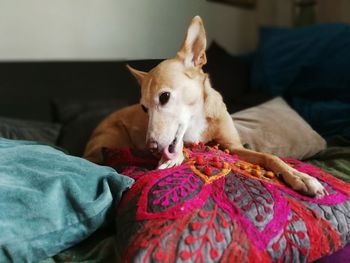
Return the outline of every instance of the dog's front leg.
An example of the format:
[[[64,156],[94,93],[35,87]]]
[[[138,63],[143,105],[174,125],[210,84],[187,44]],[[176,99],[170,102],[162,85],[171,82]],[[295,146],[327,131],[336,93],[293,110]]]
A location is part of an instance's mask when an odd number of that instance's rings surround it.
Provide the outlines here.
[[[260,165],[272,171],[277,174],[282,176],[283,180],[295,190],[307,195],[314,196],[318,195],[321,196],[328,194],[326,190],[318,180],[293,168],[288,165],[275,155],[248,150],[243,147],[238,134],[231,117],[227,112],[222,118],[219,126],[220,128],[217,132],[218,136],[216,140],[225,148],[227,148],[233,153],[238,155],[241,159],[251,163]]]
[[[163,157],[161,158],[158,165],[158,169],[163,169],[170,168],[176,166],[181,165],[184,159],[183,148],[183,143],[179,143],[177,148],[175,149],[176,155],[173,159],[168,160]]]
[[[242,148],[232,149],[234,154],[236,154],[243,160],[256,164],[260,165],[282,176],[283,180],[295,190],[307,195],[314,196],[318,195],[319,196],[327,195],[328,193],[322,185],[317,179],[312,177],[293,168],[288,165],[275,155],[257,152],[249,150]]]

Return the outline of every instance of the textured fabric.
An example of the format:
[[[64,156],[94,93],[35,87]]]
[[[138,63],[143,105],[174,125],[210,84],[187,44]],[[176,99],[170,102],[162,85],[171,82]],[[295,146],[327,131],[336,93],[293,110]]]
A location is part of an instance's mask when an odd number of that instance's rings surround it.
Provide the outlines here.
[[[243,145],[248,144],[251,149],[262,152],[271,153],[281,157],[290,157],[298,159],[303,159],[308,158],[325,149],[326,143],[324,139],[316,132],[312,129],[310,125],[301,118],[299,114],[292,109],[280,96],[265,103],[236,113],[231,115],[238,131]]]
[[[147,171],[139,167],[140,163],[137,158],[129,158],[134,165],[124,169],[124,173],[136,179],[136,182],[123,198],[120,204],[117,220],[117,240],[124,262],[297,262],[310,262],[340,249],[350,241],[350,185],[339,180],[309,164],[291,159],[284,159],[287,163],[295,168],[319,179],[328,191],[330,195],[320,198],[308,197],[295,192],[272,173],[256,165],[239,160],[236,156],[199,144],[185,150],[187,158],[183,165],[171,169]],[[119,166],[123,157],[112,151],[108,163],[112,166]]]
[[[86,238],[106,221],[107,215],[113,203],[117,204],[123,191],[127,189],[133,183],[132,179],[118,174],[111,168],[96,165],[80,158],[69,156],[53,148],[31,142],[0,139],[0,262],[37,262],[42,259],[52,256]]]

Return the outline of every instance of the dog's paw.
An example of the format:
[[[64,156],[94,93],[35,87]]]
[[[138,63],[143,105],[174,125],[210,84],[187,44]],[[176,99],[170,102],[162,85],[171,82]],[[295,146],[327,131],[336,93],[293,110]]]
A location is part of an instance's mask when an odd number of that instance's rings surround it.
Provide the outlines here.
[[[293,176],[295,180],[291,183],[291,187],[295,190],[307,195],[321,197],[329,194],[327,191],[324,187],[317,179],[310,176],[304,173],[297,171],[293,171]]]
[[[158,169],[163,169],[170,168],[176,166],[181,165],[184,159],[184,158],[183,154],[182,154],[177,156],[173,159],[169,160],[165,160],[165,162],[162,158],[159,163]]]

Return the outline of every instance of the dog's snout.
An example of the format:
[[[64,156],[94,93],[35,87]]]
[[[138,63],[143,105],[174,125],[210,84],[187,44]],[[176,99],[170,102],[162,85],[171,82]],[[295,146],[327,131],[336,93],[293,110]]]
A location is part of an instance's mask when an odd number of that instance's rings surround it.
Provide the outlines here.
[[[151,152],[155,152],[158,151],[158,143],[154,140],[150,139],[152,140],[149,140],[147,144],[148,148]]]

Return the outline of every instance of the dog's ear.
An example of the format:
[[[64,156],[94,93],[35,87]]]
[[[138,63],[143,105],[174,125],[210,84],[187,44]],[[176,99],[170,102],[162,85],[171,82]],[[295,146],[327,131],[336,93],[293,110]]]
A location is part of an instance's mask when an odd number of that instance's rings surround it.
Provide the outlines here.
[[[143,80],[148,73],[146,72],[140,71],[133,68],[129,65],[127,64],[126,66],[128,69],[137,80],[140,85],[141,85]]]
[[[181,48],[177,54],[178,57],[183,60],[185,66],[190,67],[201,67],[206,64],[207,61],[205,52],[206,46],[206,35],[202,20],[199,16],[195,16],[192,20],[187,32],[186,36]]]

